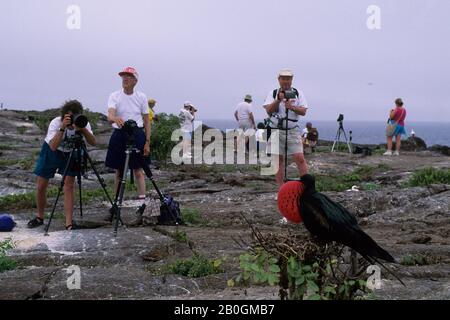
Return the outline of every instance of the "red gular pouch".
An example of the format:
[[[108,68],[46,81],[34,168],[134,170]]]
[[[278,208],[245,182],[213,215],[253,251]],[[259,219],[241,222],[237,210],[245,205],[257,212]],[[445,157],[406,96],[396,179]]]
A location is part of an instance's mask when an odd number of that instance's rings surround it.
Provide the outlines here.
[[[290,222],[298,224],[302,222],[302,217],[300,211],[299,204],[299,200],[303,193],[305,188],[303,183],[299,181],[289,181],[282,185],[279,190],[278,195],[278,207],[281,214]]]

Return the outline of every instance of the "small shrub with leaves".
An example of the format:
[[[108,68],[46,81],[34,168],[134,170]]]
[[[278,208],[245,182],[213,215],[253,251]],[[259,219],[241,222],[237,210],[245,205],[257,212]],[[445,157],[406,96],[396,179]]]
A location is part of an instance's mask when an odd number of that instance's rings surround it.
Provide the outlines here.
[[[410,179],[408,184],[411,186],[427,186],[433,184],[450,184],[450,169],[438,169],[430,167],[416,171]]]
[[[183,260],[179,260],[169,266],[169,270],[174,273],[194,278],[203,277],[209,275],[223,272],[222,265],[223,259],[210,260],[203,256],[198,254],[196,254],[189,259]]]
[[[365,298],[370,292],[366,285],[365,272],[366,263],[362,264],[360,270],[353,270],[351,264],[345,262],[344,247],[335,243],[327,244],[317,242],[306,236],[292,233],[285,235],[270,233],[263,235],[257,229],[252,227],[253,238],[257,240],[251,246],[251,252],[240,255],[240,267],[242,271],[235,280],[228,281],[228,285],[232,286],[241,282],[247,285],[251,283],[260,284],[279,285],[279,295],[282,300],[288,299],[295,300],[348,300]]]
[[[17,266],[17,262],[10,258],[6,256],[6,251],[15,247],[15,245],[11,238],[4,239],[6,240],[0,242],[0,272],[2,272],[12,270],[16,268]]]

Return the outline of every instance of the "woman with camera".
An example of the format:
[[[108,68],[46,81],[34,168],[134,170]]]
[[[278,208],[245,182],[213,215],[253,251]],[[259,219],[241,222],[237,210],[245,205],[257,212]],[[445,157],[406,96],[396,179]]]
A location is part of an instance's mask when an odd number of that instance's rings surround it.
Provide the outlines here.
[[[400,98],[395,100],[396,107],[390,111],[387,130],[386,134],[387,138],[387,151],[382,155],[392,156],[390,155],[399,156],[399,153],[401,145],[401,139],[402,135],[406,135],[405,127],[406,110],[403,106],[403,102]],[[392,152],[392,146],[394,136],[396,140],[396,151]]]
[[[78,136],[84,137],[87,142],[91,145],[95,145],[95,138],[86,117],[82,116],[83,108],[80,102],[74,100],[65,102],[61,109],[61,116],[55,118],[50,122],[45,140],[42,147],[34,172],[37,176],[36,200],[37,206],[37,216],[28,222],[28,228],[34,228],[44,224],[44,213],[47,202],[46,194],[50,178],[54,177],[55,173],[64,174],[69,155],[73,148],[70,142]],[[74,183],[77,172],[72,168],[68,168],[64,184],[64,206],[66,218],[66,229],[71,231],[74,227],[72,219],[73,215],[74,195]]]

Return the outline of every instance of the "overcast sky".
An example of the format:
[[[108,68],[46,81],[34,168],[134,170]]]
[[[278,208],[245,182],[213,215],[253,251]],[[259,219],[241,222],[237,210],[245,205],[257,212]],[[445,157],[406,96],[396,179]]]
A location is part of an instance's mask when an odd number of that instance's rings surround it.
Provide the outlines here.
[[[444,0],[246,0],[150,0],[107,1],[103,0],[0,0],[0,26],[1,54],[0,101],[9,109],[42,109],[59,107],[65,99],[78,99],[89,109],[106,113],[108,96],[113,91],[120,89],[121,85],[117,72],[126,66],[134,66],[141,75],[137,88],[158,101],[157,112],[177,113],[185,100],[189,100],[199,108],[199,119],[232,119],[235,105],[248,93],[253,95],[255,112],[258,118],[265,116],[261,106],[269,91],[277,87],[277,71],[288,66],[295,72],[294,86],[304,91],[310,106],[308,119],[335,120],[339,113],[344,113],[347,120],[385,120],[395,98],[402,97],[409,112],[409,121],[450,121],[450,0]],[[377,5],[381,10],[381,30],[370,30],[367,26],[369,5]],[[66,11],[70,5],[77,5],[81,11],[80,29],[68,29],[67,24],[73,16]]]

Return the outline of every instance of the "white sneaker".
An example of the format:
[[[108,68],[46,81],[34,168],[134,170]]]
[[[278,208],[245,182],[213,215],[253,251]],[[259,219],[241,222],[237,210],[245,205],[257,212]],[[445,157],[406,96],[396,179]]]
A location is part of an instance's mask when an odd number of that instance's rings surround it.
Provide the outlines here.
[[[395,156],[399,156],[400,155],[398,151],[394,151],[393,154]]]
[[[285,225],[289,222],[288,221],[284,216],[283,218],[279,220],[279,222],[281,225]]]
[[[382,154],[385,156],[392,156],[393,155],[391,150],[388,150],[384,153]]]

